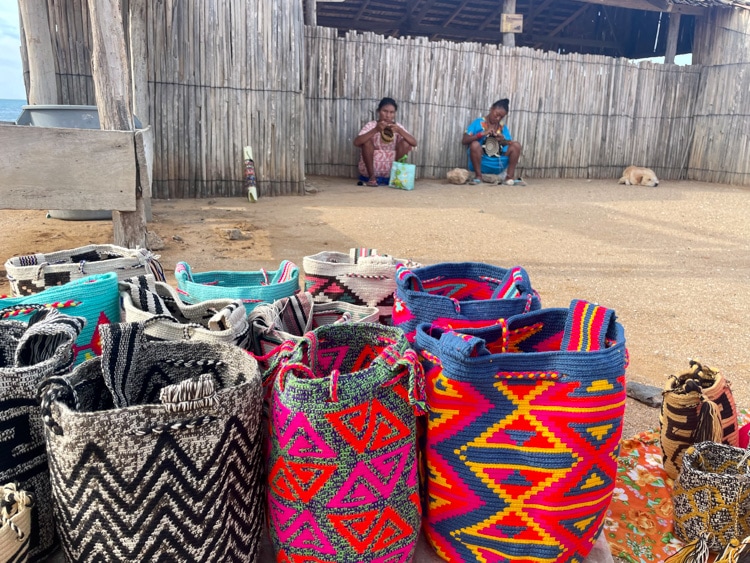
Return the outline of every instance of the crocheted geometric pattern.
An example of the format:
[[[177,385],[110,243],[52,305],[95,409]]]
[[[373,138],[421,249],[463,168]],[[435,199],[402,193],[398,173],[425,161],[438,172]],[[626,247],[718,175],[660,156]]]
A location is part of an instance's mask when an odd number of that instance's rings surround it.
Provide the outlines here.
[[[145,344],[141,336],[126,328],[112,341],[109,330],[103,330],[103,358],[84,363],[70,375],[56,380],[44,396],[42,411],[46,416],[50,471],[57,524],[68,561],[201,561],[210,562],[253,561],[259,548],[264,517],[261,426],[262,390],[256,363],[243,351],[231,345],[199,342],[157,342]]]
[[[273,389],[270,434],[272,448],[269,458],[268,494],[272,538],[280,561],[299,562],[339,562],[344,561],[409,562],[414,551],[421,518],[416,460],[415,417],[405,382],[399,375],[400,369],[392,370],[382,360],[387,341],[378,344],[365,337],[375,331],[391,330],[386,336],[400,334],[392,328],[356,325],[328,325],[314,332],[334,328],[338,337],[319,344],[315,362],[323,373],[334,372],[333,378],[309,379],[300,372],[276,376]],[[401,334],[400,343],[399,357],[407,351],[406,341]]]
[[[750,489],[746,485],[748,470],[748,456],[746,450],[712,442],[703,442],[687,449],[682,459],[682,468],[674,484],[673,495],[675,534],[685,542],[691,541],[703,533],[710,533],[709,548],[714,551],[722,550],[732,538],[744,538],[750,535]]]
[[[422,349],[429,409],[426,437],[427,495],[425,534],[439,555],[448,561],[581,561],[589,552],[601,528],[612,495],[625,398],[624,368],[616,375],[604,372],[599,377],[577,378],[559,370],[547,370],[541,361],[538,371],[488,370],[484,383],[445,372],[440,358]],[[507,332],[502,344],[488,342],[487,350],[492,353],[495,346],[512,356],[534,352],[559,352],[566,337],[563,330],[537,323]],[[586,350],[586,339],[578,339],[582,350]]]

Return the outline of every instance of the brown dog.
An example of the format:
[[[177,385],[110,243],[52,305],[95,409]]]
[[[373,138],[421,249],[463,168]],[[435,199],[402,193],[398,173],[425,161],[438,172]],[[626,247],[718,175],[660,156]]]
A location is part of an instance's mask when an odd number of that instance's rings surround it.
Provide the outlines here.
[[[622,176],[618,182],[619,184],[632,185],[637,185],[653,187],[658,186],[659,180],[655,174],[654,171],[648,168],[633,166],[628,166],[623,172]]]

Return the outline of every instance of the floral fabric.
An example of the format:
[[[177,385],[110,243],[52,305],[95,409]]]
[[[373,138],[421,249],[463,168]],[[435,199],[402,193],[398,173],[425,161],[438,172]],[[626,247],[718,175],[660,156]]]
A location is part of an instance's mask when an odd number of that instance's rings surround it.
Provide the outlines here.
[[[658,429],[640,433],[632,438],[621,441],[616,483],[611,503],[605,519],[604,532],[614,557],[618,557],[630,563],[651,563],[662,562],[685,545],[674,533],[672,496],[673,480],[668,477],[663,465]],[[738,425],[742,426],[750,421],[750,415],[746,410],[738,414]]]

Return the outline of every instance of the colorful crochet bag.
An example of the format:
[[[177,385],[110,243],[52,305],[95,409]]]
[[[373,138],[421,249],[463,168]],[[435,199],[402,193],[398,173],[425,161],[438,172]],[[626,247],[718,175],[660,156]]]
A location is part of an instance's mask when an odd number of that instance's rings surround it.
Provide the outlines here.
[[[260,420],[262,403],[262,384],[255,359],[234,345],[200,342],[148,342],[141,323],[123,323],[102,326],[103,355],[78,366],[72,374],[51,380],[41,396],[56,520],[68,561],[186,561],[219,562],[256,560],[264,518]]]
[[[729,381],[717,371],[692,359],[689,370],[677,376],[673,375],[669,377],[665,386],[660,416],[660,440],[662,448],[664,469],[671,478],[676,479],[681,465],[681,458],[685,450],[693,444],[709,440],[737,447],[739,439],[736,407]]]
[[[83,247],[44,254],[40,253],[10,258],[6,261],[5,266],[12,291],[15,296],[29,295],[91,275],[113,272],[121,279],[148,273],[155,275],[161,282],[165,279],[163,270],[158,260],[159,256],[153,254],[147,249],[130,249],[113,245],[89,245]]]
[[[224,299],[203,301],[193,305],[184,304],[176,290],[164,282],[157,282],[152,275],[144,275],[119,281],[121,317],[122,322],[143,322],[147,336],[156,340],[191,340],[232,344],[245,348],[249,345],[250,329],[245,308],[240,300]]]
[[[35,503],[32,520],[32,535],[25,538],[32,560],[43,560],[53,552],[57,544],[52,509],[52,502],[42,419],[37,399],[38,387],[47,378],[70,370],[73,362],[73,345],[83,326],[85,319],[63,315],[56,310],[37,305],[28,324],[18,321],[0,321],[0,433],[2,444],[0,459],[0,483],[18,483],[19,487],[34,497]],[[0,561],[9,561],[1,557]]]
[[[299,291],[299,277],[298,266],[287,260],[283,260],[276,271],[267,271],[263,268],[257,272],[214,271],[194,274],[186,262],[177,262],[175,276],[182,299],[190,304],[215,299],[238,299],[242,301],[248,313],[260,303],[268,303],[294,294]]]
[[[587,556],[601,530],[614,487],[625,402],[626,353],[624,332],[611,310],[582,301],[573,301],[569,309],[546,309],[515,316],[495,326],[465,329],[460,333],[422,323],[418,328],[414,344],[424,362],[429,410],[425,454],[428,475],[425,535],[442,558],[449,561],[532,561],[559,562],[581,561]]]
[[[305,290],[311,293],[318,302],[342,301],[367,307],[375,306],[380,309],[380,322],[387,325],[391,324],[393,301],[393,295],[396,288],[395,275],[398,264],[405,263],[415,268],[420,265],[410,261],[378,254],[376,249],[362,248],[351,248],[349,254],[327,251],[303,258],[303,268],[305,275]]]
[[[416,545],[421,518],[416,461],[416,409],[422,409],[423,374],[417,357],[400,330],[370,323],[327,325],[309,333],[298,343],[286,342],[275,358],[270,371],[272,384],[270,437],[271,447],[268,463],[268,501],[272,538],[278,561],[365,562],[410,561]]]
[[[379,310],[375,307],[366,307],[343,302],[316,303],[310,292],[301,292],[293,296],[276,301],[271,304],[260,304],[247,317],[252,329],[252,344],[250,348],[263,369],[267,368],[265,358],[284,342],[290,340],[297,342],[308,332],[327,324],[378,322]]]
[[[708,546],[711,551],[718,551],[725,548],[733,539],[740,540],[750,536],[750,451],[713,442],[703,442],[687,448],[681,458],[682,467],[674,483],[673,498],[675,534],[686,543],[692,541],[704,534],[708,534]]]
[[[527,272],[521,267],[506,269],[482,263],[467,262],[463,263],[441,263],[414,269],[404,266],[399,267],[396,276],[397,287],[393,309],[393,324],[401,328],[412,341],[417,325],[424,322],[455,329],[484,326],[498,323],[501,319],[538,309],[542,306],[538,294],[533,290]]]
[[[86,318],[86,324],[73,347],[76,365],[101,353],[100,326],[112,322],[119,322],[120,316],[118,297],[118,279],[114,272],[81,278],[58,287],[53,287],[39,293],[23,297],[4,298],[0,297],[0,309],[5,309],[0,315],[0,319],[28,320],[36,309],[29,305],[42,304],[49,308],[59,309],[63,314]]]
[[[7,563],[27,563],[29,555],[30,540],[32,531],[32,519],[31,514],[34,503],[30,495],[25,491],[19,489],[14,482],[0,487],[0,561]]]

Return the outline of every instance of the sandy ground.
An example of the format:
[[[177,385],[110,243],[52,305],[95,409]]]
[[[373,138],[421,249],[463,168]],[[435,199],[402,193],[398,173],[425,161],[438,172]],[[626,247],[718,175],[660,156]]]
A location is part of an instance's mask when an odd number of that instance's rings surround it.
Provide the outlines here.
[[[661,387],[669,374],[685,370],[689,358],[698,358],[721,371],[730,379],[739,407],[750,407],[750,332],[745,324],[750,312],[750,188],[694,182],[664,182],[657,188],[621,186],[614,180],[529,180],[528,187],[481,186],[454,186],[442,181],[419,180],[413,192],[357,186],[352,179],[309,177],[309,195],[263,199],[253,204],[241,198],[212,200],[154,200],[150,227],[165,243],[158,252],[171,281],[175,262],[185,260],[196,271],[273,269],[285,257],[301,265],[303,256],[326,250],[346,251],[351,247],[366,246],[426,264],[444,261],[480,261],[507,267],[520,264],[526,268],[546,307],[567,307],[571,299],[584,298],[615,309],[626,333],[630,357],[628,379]],[[45,218],[45,211],[0,211],[0,256],[69,249],[89,243],[111,243],[112,229],[109,221],[71,222]],[[628,399],[624,436],[658,426],[658,411]],[[242,233],[239,240],[230,240],[228,232],[234,228]],[[9,292],[2,275],[0,294]]]

